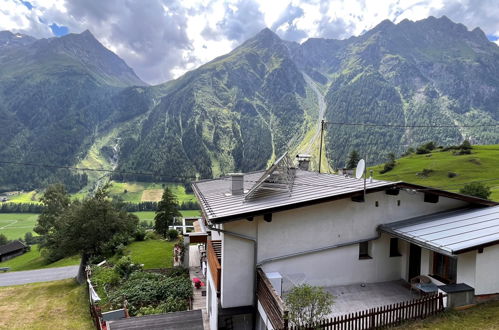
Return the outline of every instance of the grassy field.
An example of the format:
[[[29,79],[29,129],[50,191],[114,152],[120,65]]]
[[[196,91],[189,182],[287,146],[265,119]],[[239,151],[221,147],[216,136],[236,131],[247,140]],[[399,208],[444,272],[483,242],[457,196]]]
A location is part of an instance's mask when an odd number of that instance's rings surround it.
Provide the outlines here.
[[[143,201],[158,201],[161,199],[163,188],[163,183],[130,182],[112,182],[112,186],[110,190],[111,195],[121,197],[124,201],[136,203]],[[172,184],[166,184],[175,195],[177,198],[179,203],[190,201],[195,201],[195,195],[186,193],[184,185]]]
[[[60,260],[53,263],[47,264],[40,254],[37,245],[32,245],[30,251],[22,255],[6,261],[0,263],[0,267],[10,267],[12,271],[18,271],[38,269],[47,268],[60,267],[74,265],[78,265],[80,262],[80,256],[68,257]]]
[[[162,240],[155,240],[149,239],[149,240],[138,242],[134,242],[127,247],[126,251],[133,261],[136,263],[144,264],[144,269],[159,268],[168,268],[173,266],[173,249],[175,242],[170,242]]]
[[[490,198],[499,202],[499,145],[486,145],[482,146],[473,146],[471,155],[453,155],[452,151],[443,152],[438,150],[428,154],[417,155],[413,154],[409,156],[398,159],[397,164],[394,169],[384,174],[378,174],[384,165],[373,167],[374,173],[374,178],[395,181],[399,180],[422,185],[436,187],[451,191],[457,192],[465,183],[473,181],[483,181],[483,183],[491,188],[492,194]],[[432,171],[426,176],[416,175],[424,170],[423,169],[428,169]],[[449,172],[456,173],[454,177],[449,177]]]
[[[499,302],[492,302],[490,303],[482,304],[467,310],[459,311],[452,311],[421,321],[404,324],[396,329],[428,329],[451,330],[474,330],[499,329]]]
[[[4,234],[9,239],[13,239],[24,238],[25,232],[32,232],[33,228],[37,222],[38,214],[26,213],[0,213],[0,233]]]
[[[40,193],[34,190],[33,191],[25,192],[13,195],[7,196],[6,197],[8,198],[8,202],[21,203],[39,203],[39,199],[42,195]]]
[[[88,309],[86,287],[78,285],[73,279],[66,280],[5,287],[0,287],[0,308],[1,312],[0,323],[0,329],[95,329],[92,322]]]

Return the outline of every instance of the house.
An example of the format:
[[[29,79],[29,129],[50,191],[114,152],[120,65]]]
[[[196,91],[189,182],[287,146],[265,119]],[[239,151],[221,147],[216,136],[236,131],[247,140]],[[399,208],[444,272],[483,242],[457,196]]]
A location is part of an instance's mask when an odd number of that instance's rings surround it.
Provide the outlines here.
[[[26,252],[28,247],[25,244],[18,240],[16,240],[7,244],[0,246],[0,262],[2,262],[23,254]]]
[[[393,182],[369,179],[364,180],[333,174],[321,174],[307,170],[307,161],[295,168],[285,154],[266,171],[231,175],[217,179],[193,182],[193,190],[202,209],[203,220],[210,233],[207,243],[207,308],[211,329],[265,329],[280,328],[277,301],[261,290],[261,283],[270,283],[276,295],[281,295],[296,283],[305,283],[322,286],[333,286],[401,280],[407,281],[418,275],[428,275],[435,284],[443,288],[458,284],[474,289],[474,295],[499,294],[499,278],[489,275],[499,273],[499,207],[496,202],[402,182]]]

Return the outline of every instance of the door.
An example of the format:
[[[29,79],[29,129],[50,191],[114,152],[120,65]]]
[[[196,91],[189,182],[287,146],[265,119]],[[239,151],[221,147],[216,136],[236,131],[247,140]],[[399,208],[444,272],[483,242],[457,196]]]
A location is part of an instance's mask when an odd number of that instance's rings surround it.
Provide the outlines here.
[[[409,280],[416,276],[420,275],[421,271],[421,247],[418,246],[411,243],[410,245],[409,264],[409,273],[408,280]]]

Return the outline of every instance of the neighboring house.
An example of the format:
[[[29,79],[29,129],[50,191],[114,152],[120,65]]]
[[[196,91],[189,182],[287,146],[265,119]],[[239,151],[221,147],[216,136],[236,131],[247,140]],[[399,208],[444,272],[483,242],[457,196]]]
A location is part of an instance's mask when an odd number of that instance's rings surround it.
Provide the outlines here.
[[[16,240],[7,244],[0,246],[0,262],[2,262],[23,254],[27,251],[27,246],[23,243],[20,241]]]
[[[306,162],[300,164],[301,169],[294,169],[283,159],[279,159],[268,171],[236,175],[193,183],[193,189],[201,205],[204,223],[212,231],[207,243],[207,307],[211,328],[256,329],[272,328],[272,311],[257,299],[257,271],[260,267],[270,280],[279,295],[297,283],[325,286],[383,282],[402,279],[407,281],[418,275],[429,275],[436,284],[464,283],[474,288],[476,296],[499,293],[499,247],[499,208],[496,203],[482,199],[401,182],[392,182],[369,179],[365,180],[330,174],[322,174],[306,171]]]

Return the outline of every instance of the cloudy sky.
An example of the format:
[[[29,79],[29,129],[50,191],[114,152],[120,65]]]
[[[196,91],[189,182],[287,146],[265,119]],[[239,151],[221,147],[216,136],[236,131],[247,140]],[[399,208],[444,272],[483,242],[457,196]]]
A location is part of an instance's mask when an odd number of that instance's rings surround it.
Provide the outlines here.
[[[0,0],[0,29],[24,33],[40,38],[59,36],[69,33],[79,33],[89,28],[98,40],[125,60],[144,81],[155,84],[174,78],[218,56],[226,53],[265,27],[269,27],[284,39],[300,42],[309,37],[320,37],[341,39],[360,34],[387,18],[396,23],[404,19],[419,20],[431,15],[438,17],[445,15],[454,21],[465,24],[469,29],[481,27],[492,42],[499,43],[499,7],[496,0],[297,0],[293,1],[277,0],[57,0]]]

